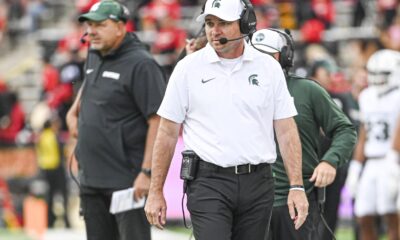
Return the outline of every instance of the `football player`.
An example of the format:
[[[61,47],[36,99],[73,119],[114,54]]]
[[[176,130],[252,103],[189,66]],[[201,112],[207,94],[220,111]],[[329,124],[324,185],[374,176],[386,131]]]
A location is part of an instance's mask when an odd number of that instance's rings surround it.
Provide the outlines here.
[[[378,233],[375,223],[375,216],[383,216],[387,226],[388,240],[398,240],[398,226],[399,222],[396,212],[396,201],[398,190],[399,181],[398,152],[393,149],[393,139],[396,131],[400,110],[400,89],[397,82],[398,74],[400,67],[400,53],[392,50],[384,49],[376,52],[370,57],[367,63],[368,77],[368,87],[360,94],[359,102],[361,117],[361,124],[359,134],[359,138],[349,170],[349,174],[346,185],[348,186],[351,193],[355,194],[355,214],[360,225],[360,234],[362,240],[378,240]],[[360,177],[362,164],[364,168]]]

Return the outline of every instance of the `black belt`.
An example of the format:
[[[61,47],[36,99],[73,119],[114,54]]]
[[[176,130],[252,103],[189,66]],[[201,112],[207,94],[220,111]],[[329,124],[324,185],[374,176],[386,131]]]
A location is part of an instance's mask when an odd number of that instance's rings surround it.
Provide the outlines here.
[[[232,173],[238,175],[244,174],[248,174],[264,169],[271,167],[269,163],[263,163],[256,165],[250,164],[246,164],[229,167],[224,167],[226,168],[205,161],[200,159],[199,164],[199,170],[204,170],[217,172],[224,173]]]

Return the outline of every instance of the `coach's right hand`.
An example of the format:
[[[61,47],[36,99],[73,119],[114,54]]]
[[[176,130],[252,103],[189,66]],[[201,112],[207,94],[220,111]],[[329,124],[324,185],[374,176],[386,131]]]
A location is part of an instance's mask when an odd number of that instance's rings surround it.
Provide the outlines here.
[[[167,208],[165,199],[162,191],[152,191],[150,190],[146,203],[144,210],[145,210],[146,215],[147,219],[151,225],[153,225],[160,229],[163,229],[165,224],[166,224],[166,210]]]
[[[291,218],[294,222],[296,230],[300,228],[307,218],[309,205],[305,192],[301,190],[290,190],[288,196],[288,202],[287,202]]]

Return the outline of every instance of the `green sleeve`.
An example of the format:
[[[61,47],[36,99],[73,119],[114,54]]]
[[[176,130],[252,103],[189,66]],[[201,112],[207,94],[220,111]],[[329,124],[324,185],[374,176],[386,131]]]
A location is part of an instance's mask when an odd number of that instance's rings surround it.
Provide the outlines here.
[[[321,160],[327,161],[335,167],[338,167],[346,163],[350,158],[357,139],[356,131],[354,126],[343,112],[334,102],[325,89],[324,89],[316,83],[312,86],[312,102],[314,105],[314,117],[316,118],[317,122],[321,124],[321,128],[326,136],[331,140],[331,144],[328,150],[324,154]]]

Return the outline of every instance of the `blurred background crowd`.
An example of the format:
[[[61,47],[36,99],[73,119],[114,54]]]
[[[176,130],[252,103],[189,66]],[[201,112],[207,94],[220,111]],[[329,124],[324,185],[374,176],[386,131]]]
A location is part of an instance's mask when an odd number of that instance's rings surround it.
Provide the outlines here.
[[[78,15],[88,11],[97,0],[0,0],[0,228],[20,228],[26,224],[26,200],[32,197],[46,199],[48,227],[75,227],[74,223],[67,216],[78,216],[77,188],[67,171],[70,167],[76,174],[76,165],[70,158],[71,146],[75,143],[69,138],[65,122],[65,116],[82,81],[83,65],[88,46],[82,39],[84,28],[77,20]],[[295,66],[293,71],[300,75],[314,78],[334,96],[348,95],[356,104],[358,95],[367,85],[366,63],[370,55],[382,48],[400,50],[400,17],[398,0],[251,0],[257,13],[257,29],[270,27],[290,29],[296,43]],[[121,0],[129,8],[131,15],[128,26],[129,30],[135,31],[168,75],[172,70],[187,40],[198,35],[201,27],[195,20],[205,0]],[[354,123],[358,125],[358,110],[348,101],[341,101],[342,108]],[[352,214],[342,209],[341,221],[346,223],[346,217],[351,220]]]

